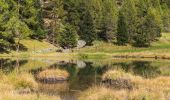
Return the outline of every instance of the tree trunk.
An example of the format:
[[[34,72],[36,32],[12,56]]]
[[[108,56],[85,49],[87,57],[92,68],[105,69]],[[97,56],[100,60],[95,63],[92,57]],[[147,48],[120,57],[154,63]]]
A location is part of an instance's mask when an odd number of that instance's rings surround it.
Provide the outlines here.
[[[20,47],[20,41],[19,39],[16,45],[16,49],[17,53],[19,53]]]

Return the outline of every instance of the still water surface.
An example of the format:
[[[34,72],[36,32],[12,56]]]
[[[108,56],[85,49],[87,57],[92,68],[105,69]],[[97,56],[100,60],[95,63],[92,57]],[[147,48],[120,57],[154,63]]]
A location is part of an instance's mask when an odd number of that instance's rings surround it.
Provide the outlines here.
[[[39,81],[39,93],[42,93],[48,95],[60,95],[60,97],[64,100],[76,100],[76,98],[79,94],[80,93],[93,86],[102,84],[101,83],[101,76],[107,71],[112,69],[113,70],[123,70],[138,76],[141,76],[145,78],[154,78],[160,76],[170,76],[170,61],[152,60],[134,60],[118,59],[102,60],[104,59],[98,60],[88,60],[84,61],[80,60],[64,61],[60,61],[53,59],[21,59],[7,58],[4,58],[0,59],[0,67],[2,72],[6,74],[7,74],[11,73],[17,69],[20,72],[29,72],[35,75],[40,72],[47,69],[62,69],[67,71],[70,75],[69,80],[65,82],[62,82],[54,84],[48,84],[40,83]]]

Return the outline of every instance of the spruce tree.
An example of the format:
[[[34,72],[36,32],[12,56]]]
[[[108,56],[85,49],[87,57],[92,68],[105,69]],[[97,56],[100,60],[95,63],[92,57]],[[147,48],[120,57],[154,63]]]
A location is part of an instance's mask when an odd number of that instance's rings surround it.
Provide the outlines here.
[[[75,29],[70,25],[66,25],[63,31],[61,32],[60,33],[57,38],[59,45],[65,49],[67,49],[75,47],[77,42],[76,33]]]
[[[124,20],[126,24],[125,30],[127,30],[125,34],[129,35],[128,36],[128,42],[131,43],[133,42],[133,37],[136,33],[136,27],[137,21],[136,23],[137,17],[137,13],[135,5],[135,2],[132,0],[126,0],[123,5],[122,10],[121,8],[121,12],[123,15],[121,16],[124,16]]]
[[[8,31],[10,35],[11,33],[14,37],[16,41],[15,40],[16,43],[15,44],[17,52],[19,52],[20,48],[20,40],[25,39],[29,36],[30,36],[31,33],[32,35],[32,30],[30,30],[28,26],[23,22],[18,19],[18,17],[14,16],[10,18],[10,19],[5,26],[7,33]]]
[[[156,9],[153,8],[149,8],[148,12],[147,10],[147,15],[142,18],[138,19],[137,33],[134,38],[135,42],[135,46],[142,47],[146,47],[151,45],[151,41],[152,43],[157,37],[161,36],[161,18],[158,14]]]
[[[9,49],[10,45],[14,43],[14,38],[12,34],[8,31],[6,30],[5,26],[8,21],[10,13],[9,8],[8,2],[4,0],[1,0],[0,3],[1,7],[0,8],[0,51],[2,51],[8,49]]]
[[[123,12],[119,12],[119,18],[118,23],[117,36],[117,43],[120,45],[126,45],[124,44],[128,43],[128,35],[127,32],[128,34],[127,29],[127,25],[125,21],[125,16],[121,13]]]
[[[94,25],[94,28],[97,35],[101,35],[99,33],[103,32],[102,31],[102,27],[104,27],[100,24],[102,24],[103,12],[104,5],[103,7],[103,1],[101,0],[84,0],[83,2],[85,6],[84,9],[85,7],[84,11],[87,10],[91,13],[90,14],[92,17]]]
[[[164,32],[170,32],[170,10],[165,3],[164,5],[163,3],[162,8],[163,14],[162,15],[163,29]]]
[[[103,3],[103,8],[102,12],[103,10],[103,15],[101,24],[102,28],[101,26],[100,38],[102,38],[102,39],[107,41],[110,42],[116,38],[117,28],[118,13],[117,6],[115,0],[104,0]]]
[[[81,39],[86,41],[87,43],[87,45],[91,45],[94,40],[95,40],[97,36],[94,28],[94,25],[92,17],[89,12],[90,11],[86,11],[85,15],[83,17],[82,15],[82,20],[80,24],[80,33],[81,31],[80,36]]]

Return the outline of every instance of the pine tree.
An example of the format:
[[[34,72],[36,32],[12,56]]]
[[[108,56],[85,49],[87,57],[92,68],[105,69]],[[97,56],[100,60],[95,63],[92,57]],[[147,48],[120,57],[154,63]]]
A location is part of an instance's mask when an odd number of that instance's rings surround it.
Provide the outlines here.
[[[139,19],[138,22],[139,23],[137,27],[137,33],[135,37],[134,38],[135,42],[135,46],[143,47],[150,46],[152,41],[153,41],[158,37],[161,35],[161,18],[158,14],[156,9],[152,8],[149,8],[147,15],[144,17]]]
[[[11,2],[13,3],[13,7],[11,11],[11,18],[10,16],[9,20],[6,25],[6,30],[12,34],[13,34],[13,35],[15,39],[15,43],[16,41],[15,46],[18,53],[20,49],[20,40],[24,39],[28,37],[32,34],[32,30],[29,27],[23,20],[24,20],[23,13],[25,13],[24,11],[22,14],[22,10],[23,6],[22,4],[27,3],[27,1],[16,0],[18,1]]]
[[[64,9],[66,12],[66,17],[65,22],[68,23],[73,26],[76,30],[76,32],[79,28],[78,25],[80,21],[80,17],[77,6],[78,6],[79,2],[76,0],[65,0],[63,1],[64,5]]]
[[[52,25],[52,34],[51,32],[52,36],[52,43],[54,46],[57,42],[56,38],[63,28],[64,25],[63,24],[65,19],[65,15],[66,13],[63,6],[64,6],[63,3],[63,1],[61,0],[53,0],[54,5],[55,5],[52,9],[52,18],[53,22],[51,23]]]
[[[114,40],[116,38],[117,28],[118,12],[115,0],[104,0],[103,3],[103,14],[102,21],[101,26],[102,24],[101,30],[100,37],[109,42],[113,42],[111,41]]]
[[[163,29],[164,32],[170,32],[170,10],[166,4],[163,4],[162,7],[163,14],[162,15]]]
[[[117,36],[117,43],[120,45],[126,45],[124,44],[128,43],[128,35],[127,32],[128,34],[127,29],[127,25],[125,21],[125,16],[121,13],[123,12],[119,12],[119,18],[118,23]]]
[[[126,28],[125,26],[126,29],[124,30],[127,30],[127,33],[124,33],[128,35],[128,42],[131,43],[133,42],[133,37],[136,33],[136,25],[137,21],[136,23],[137,17],[137,13],[135,5],[135,2],[132,0],[126,0],[124,3],[123,8],[122,6],[121,12],[123,15],[121,16],[124,16],[125,24],[126,22]]]
[[[83,12],[87,10],[89,11],[91,16],[93,20],[94,26],[95,31],[97,35],[101,35],[98,33],[101,33],[102,29],[102,25],[100,24],[102,24],[103,12],[103,1],[101,0],[84,0],[83,2],[85,7],[83,8],[85,9],[80,11],[82,12],[83,10]],[[82,8],[82,5],[81,6]]]
[[[43,20],[42,13],[41,4],[40,0],[25,0],[25,3],[26,4],[22,5],[21,9],[23,9],[21,14],[25,23],[26,23],[30,30],[31,29],[33,31],[34,31],[32,35],[31,33],[31,37],[35,39],[44,39],[46,35],[45,28],[44,30],[43,24]]]
[[[25,23],[20,21],[21,20],[17,19],[19,18],[14,16],[10,18],[10,19],[5,26],[7,33],[8,31],[10,35],[11,33],[14,37],[16,41],[15,45],[16,47],[17,52],[19,52],[20,48],[20,40],[25,39],[29,36],[30,36],[30,35],[32,32],[29,28]]]
[[[82,22],[80,24],[80,29],[81,33],[80,36],[81,39],[86,41],[87,43],[87,45],[91,45],[94,40],[95,40],[97,36],[95,31],[94,26],[93,20],[88,10],[83,17],[82,15]]]
[[[72,26],[70,25],[66,25],[63,31],[59,34],[57,38],[59,45],[65,49],[72,48],[76,46],[77,41],[76,36],[76,32]]]
[[[12,34],[7,31],[6,32],[5,26],[8,21],[10,13],[9,9],[9,5],[8,4],[5,0],[1,0],[0,3],[1,7],[0,8],[0,51],[2,51],[9,48],[11,44],[15,43],[14,42],[14,39]]]

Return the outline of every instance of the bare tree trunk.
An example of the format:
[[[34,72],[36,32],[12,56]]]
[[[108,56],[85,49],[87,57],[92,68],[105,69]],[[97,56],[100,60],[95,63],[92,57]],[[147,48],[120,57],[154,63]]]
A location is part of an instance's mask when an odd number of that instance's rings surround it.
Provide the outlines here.
[[[16,50],[18,54],[20,50],[20,41],[19,39],[16,45]]]
[[[16,68],[17,74],[19,71],[20,63],[18,62],[20,62],[18,57],[17,56],[16,63]]]

